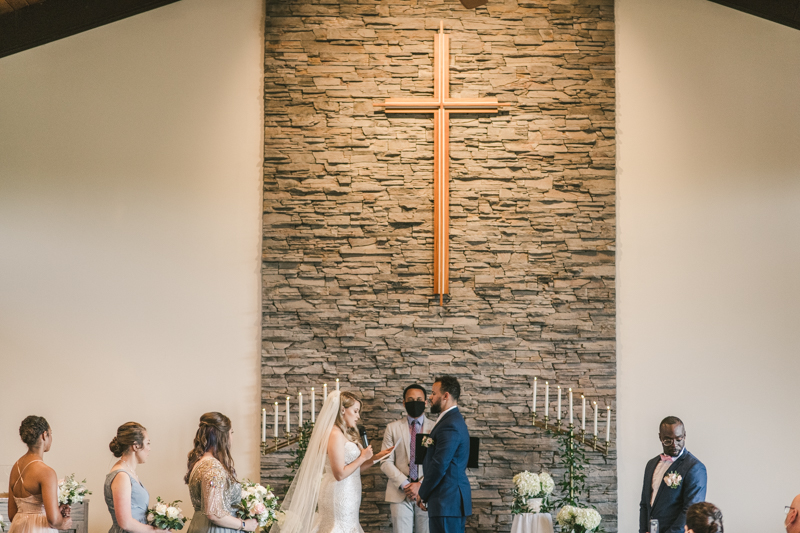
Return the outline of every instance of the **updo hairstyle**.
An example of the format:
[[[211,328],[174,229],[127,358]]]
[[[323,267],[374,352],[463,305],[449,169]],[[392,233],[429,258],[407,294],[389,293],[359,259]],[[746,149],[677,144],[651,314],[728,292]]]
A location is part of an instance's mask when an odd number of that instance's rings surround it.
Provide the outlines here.
[[[109,448],[114,456],[118,458],[125,454],[133,445],[144,446],[144,441],[146,429],[141,424],[134,422],[128,422],[118,427],[116,436],[110,441]]]
[[[189,478],[195,465],[206,452],[210,452],[223,466],[232,480],[237,482],[233,459],[231,455],[229,435],[231,428],[231,422],[228,417],[218,412],[210,412],[202,415],[200,419],[200,423],[193,442],[194,448],[188,453],[187,472],[184,482],[189,483]]]
[[[42,434],[50,430],[50,426],[44,417],[32,415],[25,418],[20,425],[19,432],[22,441],[30,448],[34,447]]]
[[[361,400],[354,393],[347,391],[342,391],[340,394],[340,407],[337,413],[335,424],[345,435],[350,440],[360,445],[358,432],[356,428],[351,428],[347,427],[342,414],[342,410],[350,407],[357,403],[362,404]]]
[[[695,533],[724,533],[722,514],[720,510],[714,505],[708,502],[702,502],[691,505],[687,511],[686,523],[687,527]]]

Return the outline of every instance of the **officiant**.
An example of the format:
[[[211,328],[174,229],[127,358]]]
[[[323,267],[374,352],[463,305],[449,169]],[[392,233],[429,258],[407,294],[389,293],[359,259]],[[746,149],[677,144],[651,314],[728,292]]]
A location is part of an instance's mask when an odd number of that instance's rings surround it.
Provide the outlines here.
[[[416,455],[415,442],[417,433],[429,433],[435,424],[424,415],[427,397],[427,391],[420,384],[413,384],[406,387],[402,397],[407,415],[389,424],[386,428],[381,450],[396,446],[391,455],[381,464],[381,468],[388,478],[385,499],[390,505],[392,524],[394,533],[429,533],[428,513],[415,505],[423,473],[422,466],[415,463]]]

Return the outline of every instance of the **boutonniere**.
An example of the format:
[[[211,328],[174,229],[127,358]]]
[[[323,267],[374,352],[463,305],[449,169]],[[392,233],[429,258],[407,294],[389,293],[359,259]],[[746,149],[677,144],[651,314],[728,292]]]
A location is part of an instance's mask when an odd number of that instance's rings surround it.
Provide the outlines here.
[[[682,481],[682,476],[674,471],[669,473],[664,477],[664,481],[666,485],[672,489],[678,489]]]
[[[421,445],[426,448],[427,448],[434,444],[434,440],[430,437],[428,436],[424,436],[421,442]]]

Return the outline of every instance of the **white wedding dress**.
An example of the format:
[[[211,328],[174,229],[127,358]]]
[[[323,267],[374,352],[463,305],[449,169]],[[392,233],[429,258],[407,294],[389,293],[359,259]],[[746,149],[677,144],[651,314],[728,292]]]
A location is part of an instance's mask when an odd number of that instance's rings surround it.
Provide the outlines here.
[[[318,533],[363,533],[359,520],[359,512],[362,496],[362,489],[360,468],[356,469],[351,475],[338,482],[333,475],[329,460],[326,458],[324,471],[320,486],[318,504],[317,523],[313,529]],[[357,444],[351,441],[347,441],[344,448],[345,465],[352,463],[360,456],[361,451]]]

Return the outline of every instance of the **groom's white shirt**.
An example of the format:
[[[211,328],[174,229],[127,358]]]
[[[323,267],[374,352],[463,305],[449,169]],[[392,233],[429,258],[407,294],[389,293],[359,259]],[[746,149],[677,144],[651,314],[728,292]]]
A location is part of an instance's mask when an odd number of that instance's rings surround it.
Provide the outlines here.
[[[394,445],[396,446],[388,458],[381,463],[381,470],[387,475],[388,479],[385,497],[385,501],[392,503],[399,503],[406,499],[405,493],[401,488],[408,480],[410,457],[410,433],[408,417],[404,417],[389,424],[386,429],[381,449],[386,449]],[[430,433],[435,423],[423,415],[422,429],[418,433]],[[423,474],[422,465],[418,465],[418,475],[421,480]]]

